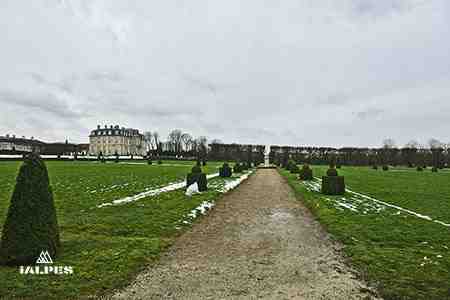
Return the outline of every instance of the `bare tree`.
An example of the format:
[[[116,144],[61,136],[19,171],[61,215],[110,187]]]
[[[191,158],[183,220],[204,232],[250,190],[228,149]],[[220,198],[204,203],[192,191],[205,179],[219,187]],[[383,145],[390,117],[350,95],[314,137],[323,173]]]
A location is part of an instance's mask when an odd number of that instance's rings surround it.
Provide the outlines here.
[[[159,133],[155,131],[153,133],[153,137],[152,142],[154,146],[154,149],[157,150],[158,154],[161,151],[160,146]]]
[[[405,146],[405,148],[416,149],[420,148],[419,147],[419,143],[415,140],[410,140]]]
[[[151,131],[148,131],[144,132],[144,140],[145,146],[147,151],[153,150],[153,135]]]
[[[383,140],[383,147],[381,159],[382,160],[383,168],[384,169],[388,167],[388,164],[392,163],[394,160],[394,153],[393,153],[396,146],[395,147],[395,142],[394,140],[390,138],[387,138]]]
[[[223,144],[223,142],[219,139],[213,139],[211,142],[211,144]]]
[[[177,129],[170,131],[168,138],[168,142],[171,147],[172,150],[177,154],[181,154],[183,139],[182,141],[182,136],[183,134],[181,130]]]
[[[392,149],[396,147],[395,141],[391,138],[387,138],[383,140],[383,148],[388,149]]]
[[[192,142],[193,139],[191,135],[187,133],[183,133],[181,137],[182,141],[184,145],[184,150],[188,152],[191,146]]]
[[[428,142],[428,144],[431,150],[432,149],[442,148],[443,143],[438,140],[434,138],[431,138]]]
[[[207,139],[205,136],[201,136],[196,139],[197,145],[197,153],[198,157],[202,159],[206,159],[207,151]]]

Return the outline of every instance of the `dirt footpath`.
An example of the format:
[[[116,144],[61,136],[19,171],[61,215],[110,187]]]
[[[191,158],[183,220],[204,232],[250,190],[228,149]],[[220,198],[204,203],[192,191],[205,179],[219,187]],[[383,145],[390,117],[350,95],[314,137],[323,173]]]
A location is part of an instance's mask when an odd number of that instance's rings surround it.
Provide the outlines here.
[[[161,258],[159,263],[140,274],[132,285],[114,296],[117,299],[309,299],[375,299],[367,288],[342,261],[336,250],[337,246],[328,239],[327,235],[303,205],[296,199],[291,189],[277,171],[272,169],[260,169],[237,189],[223,197],[209,214],[194,225],[192,229],[179,238],[171,248]]]

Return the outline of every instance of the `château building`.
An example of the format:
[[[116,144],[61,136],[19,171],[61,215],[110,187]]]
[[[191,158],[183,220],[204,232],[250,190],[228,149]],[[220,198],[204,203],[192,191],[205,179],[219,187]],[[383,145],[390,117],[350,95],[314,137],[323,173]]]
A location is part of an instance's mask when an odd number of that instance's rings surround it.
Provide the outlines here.
[[[105,156],[118,154],[121,155],[145,155],[144,136],[136,129],[120,127],[118,125],[109,127],[105,125],[103,129],[98,124],[97,129],[93,130],[89,136],[89,153],[92,155],[99,155],[100,153]]]
[[[38,140],[36,140],[32,137],[27,139],[26,137],[19,138],[14,135],[10,136],[8,133],[6,136],[0,136],[0,154],[21,154],[30,153],[34,151],[39,153],[43,150],[45,143]]]

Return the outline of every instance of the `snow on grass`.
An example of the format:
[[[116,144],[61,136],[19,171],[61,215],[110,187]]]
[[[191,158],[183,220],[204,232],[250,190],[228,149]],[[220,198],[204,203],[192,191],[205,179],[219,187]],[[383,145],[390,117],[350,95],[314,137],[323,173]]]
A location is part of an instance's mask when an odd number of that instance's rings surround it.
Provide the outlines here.
[[[442,225],[446,227],[450,227],[450,224],[434,219],[429,216],[418,213],[414,211],[397,206],[354,191],[346,187],[346,192],[352,194],[351,198],[345,197],[340,197],[330,198],[324,197],[325,200],[333,203],[334,207],[338,209],[348,209],[354,212],[366,214],[371,213],[379,213],[387,208],[392,208],[398,211],[393,215],[400,215],[400,211],[421,219],[433,222]],[[308,191],[321,193],[321,179],[316,177],[314,181],[303,181],[303,184]]]
[[[208,186],[209,187],[221,193],[225,193],[235,188],[248,178],[254,171],[252,170],[243,174],[239,177],[235,179],[231,180],[225,180],[221,182],[217,181]],[[185,224],[190,224],[199,214],[204,215],[214,206],[214,201],[204,201],[189,213],[181,222]],[[219,183],[224,183],[223,185]]]
[[[211,183],[210,187],[215,190],[221,193],[225,193],[235,188],[248,178],[253,172],[254,171],[250,171],[245,173],[238,177],[226,178],[222,178],[222,180]]]
[[[192,210],[191,211],[187,216],[187,220],[185,220],[181,221],[185,224],[189,224],[191,222],[188,220],[192,220],[196,218],[199,214],[204,215],[208,212],[207,211],[211,209],[214,205],[214,203],[212,202],[207,201],[203,201],[201,204]]]
[[[160,188],[152,189],[146,191],[135,195],[119,199],[107,203],[103,203],[97,206],[99,208],[107,206],[118,205],[132,202],[148,197],[154,196],[163,193],[167,192],[172,191],[186,187],[186,183],[187,182],[183,181],[182,182],[172,183],[166,186]],[[218,172],[217,173],[211,174],[207,175],[207,179],[211,179],[219,176]]]

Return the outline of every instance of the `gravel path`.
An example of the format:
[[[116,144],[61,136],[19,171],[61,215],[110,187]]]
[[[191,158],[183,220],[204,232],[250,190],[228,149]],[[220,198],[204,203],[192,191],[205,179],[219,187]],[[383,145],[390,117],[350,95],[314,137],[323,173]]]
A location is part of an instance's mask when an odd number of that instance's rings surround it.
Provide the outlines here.
[[[192,229],[180,237],[170,249],[163,255],[158,263],[139,275],[133,284],[112,297],[118,299],[302,299],[375,299],[372,293],[363,282],[359,281],[352,270],[344,264],[338,253],[338,245],[330,241],[327,235],[305,207],[296,199],[291,189],[277,171],[272,169],[260,169],[237,189],[224,196],[209,214],[194,225]]]

